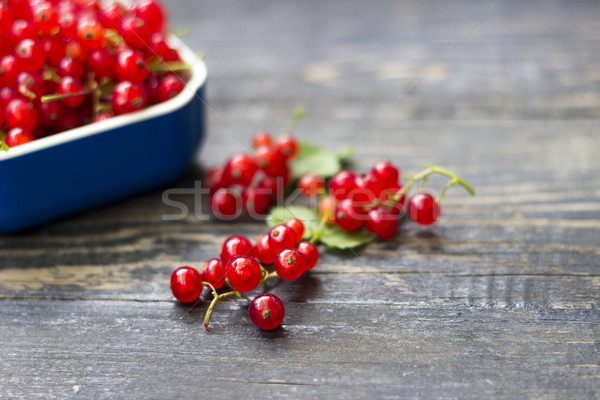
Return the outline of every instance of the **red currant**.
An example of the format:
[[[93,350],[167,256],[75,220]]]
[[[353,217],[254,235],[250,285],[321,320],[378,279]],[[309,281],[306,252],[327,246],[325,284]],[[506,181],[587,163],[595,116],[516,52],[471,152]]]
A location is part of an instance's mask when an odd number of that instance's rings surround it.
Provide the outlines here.
[[[368,218],[365,224],[367,230],[375,234],[380,238],[385,240],[391,238],[396,233],[399,224],[398,217],[390,210],[384,207],[378,207],[371,210],[367,213]]]
[[[272,330],[280,326],[284,318],[285,312],[284,306],[281,300],[275,295],[267,293],[258,296],[254,298],[249,307],[249,315],[251,320],[256,327],[263,330]]]
[[[69,56],[64,56],[60,61],[57,68],[57,74],[62,77],[69,76],[76,79],[81,79],[85,71],[85,68],[83,64],[77,60],[76,60]]]
[[[106,6],[100,10],[99,15],[98,15],[102,23],[106,28],[114,30],[118,30],[120,28],[121,22],[126,13],[125,7],[117,1],[107,3],[103,2]]]
[[[286,249],[279,253],[276,257],[274,265],[275,270],[280,278],[287,280],[294,280],[300,277],[305,270],[305,262],[303,257],[296,249]]]
[[[66,76],[61,79],[58,89],[58,94],[72,94],[81,93],[84,89],[82,84],[79,80],[74,78],[70,76]],[[79,96],[67,97],[62,100],[65,105],[70,108],[76,108],[80,106],[85,100],[84,94]]]
[[[159,32],[164,31],[167,25],[167,22],[165,10],[159,2],[155,0],[140,0],[135,6],[134,8],[136,16],[145,21],[148,25],[148,29],[152,32]]]
[[[111,101],[113,112],[117,115],[133,112],[142,109],[146,105],[147,97],[146,91],[142,86],[128,81],[123,81],[117,84],[113,92]]]
[[[12,148],[32,141],[35,139],[33,134],[28,131],[18,127],[16,128],[10,129],[6,135],[5,142],[8,147]]]
[[[211,199],[211,209],[214,215],[219,219],[230,220],[239,216],[242,208],[242,198],[238,190],[227,188],[219,188],[214,193]]]
[[[328,216],[326,222],[326,223],[331,225],[335,223],[335,211],[337,202],[335,197],[331,196],[326,196],[321,199],[319,205],[319,214],[320,218],[324,218],[324,217],[327,212]]]
[[[58,15],[55,8],[50,2],[46,1],[40,1],[33,6],[32,9],[33,22],[36,27],[41,33],[45,35],[49,35],[57,33],[59,29],[58,26]]]
[[[287,159],[291,159],[296,157],[298,153],[299,149],[298,143],[291,135],[286,135],[279,138],[277,142],[277,148]]]
[[[265,131],[261,132],[259,132],[255,134],[252,140],[252,145],[254,149],[257,149],[264,146],[268,147],[272,147],[274,142],[272,137],[270,133]]]
[[[90,51],[87,61],[87,65],[90,71],[93,72],[96,77],[100,79],[103,78],[109,78],[113,77],[116,73],[116,64],[114,51],[108,48],[101,48]]]
[[[202,276],[195,268],[188,266],[183,266],[178,268],[172,273],[170,281],[170,287],[175,298],[184,303],[195,301],[200,295],[203,289],[202,282]]]
[[[226,272],[227,279],[231,287],[235,290],[241,292],[248,292],[257,288],[262,278],[262,275],[260,265],[257,260],[249,256],[245,256],[237,256],[233,258],[227,263]]]
[[[32,72],[39,71],[43,66],[46,60],[46,56],[43,48],[41,44],[34,40],[27,38],[20,41],[15,48],[15,53],[20,61],[19,66],[23,71]]]
[[[258,168],[257,164],[249,155],[242,153],[237,153],[230,157],[225,167],[223,176],[227,185],[236,184],[244,186],[250,185]]]
[[[0,59],[0,86],[13,87],[16,83],[17,76],[19,75],[19,63],[18,59],[14,56],[9,54],[4,56]]]
[[[305,264],[305,272],[311,269],[317,264],[319,257],[319,252],[317,247],[313,243],[306,241],[302,241],[297,244],[295,248],[303,257]]]
[[[78,21],[77,28],[77,32],[79,41],[84,48],[89,50],[98,49],[102,46],[105,39],[104,30],[101,24],[94,18],[83,18]]]
[[[164,77],[159,83],[158,88],[158,101],[163,102],[167,101],[181,93],[185,86],[184,82],[181,78],[176,75],[169,74]]]
[[[37,103],[40,99],[46,92],[47,87],[46,82],[40,72],[21,72],[17,78],[17,89],[20,94],[29,99]]]
[[[202,271],[202,276],[203,280],[211,284],[215,289],[219,289],[225,285],[226,271],[226,266],[221,259],[213,258],[207,261],[204,265]]]
[[[248,256],[252,254],[253,245],[250,240],[243,236],[235,235],[226,239],[223,245],[221,250],[220,257],[225,266],[233,257],[240,256]]]
[[[330,195],[334,196],[338,200],[342,200],[347,198],[356,188],[356,175],[348,170],[344,170],[339,172],[330,179],[329,185],[329,189]]]
[[[296,240],[294,241],[298,242],[302,239],[304,235],[305,229],[304,223],[300,220],[295,218],[292,218],[288,220],[283,224],[293,229],[296,234]]]
[[[141,18],[135,15],[127,15],[121,20],[120,33],[126,43],[138,49],[144,49],[149,42],[150,44],[150,39],[153,32],[150,29],[148,24]]]
[[[12,25],[14,20],[14,18],[7,4],[0,2],[0,35],[3,35],[11,30]]]
[[[277,254],[271,250],[269,242],[269,237],[268,233],[260,235],[257,239],[253,251],[253,255],[258,259],[261,264],[274,264],[275,260]]]
[[[39,116],[35,107],[32,103],[26,101],[20,98],[15,98],[9,102],[4,112],[5,122],[9,128],[14,128],[19,127],[30,132],[35,128],[39,120]]]
[[[373,176],[374,174],[384,187],[389,187],[397,185],[399,179],[400,173],[397,167],[387,161],[379,161],[373,166],[372,170]]]
[[[308,173],[301,177],[298,183],[298,188],[303,196],[308,197],[314,197],[324,192],[325,183],[323,178],[319,176],[314,174]]]
[[[380,197],[383,187],[377,178],[372,173],[368,173],[363,176],[357,176],[355,180],[355,184],[356,188],[350,193],[350,197],[356,202],[362,205],[367,205]]]
[[[335,221],[338,226],[343,229],[347,231],[353,231],[359,229],[363,225],[364,219],[364,212],[350,199],[346,199],[337,203],[335,211]]]
[[[254,217],[258,217],[265,214],[269,211],[272,202],[271,195],[267,190],[260,188],[246,188],[242,194],[242,198],[244,210],[247,215]]]
[[[431,194],[423,192],[424,193],[418,193],[411,197],[408,204],[408,212],[412,220],[421,225],[431,225],[439,218],[440,212],[440,207]]]
[[[60,101],[51,101],[47,102],[40,102],[38,110],[39,108],[40,121],[43,126],[53,127],[58,125],[64,113],[64,107]]]
[[[293,229],[285,225],[279,225],[272,228],[269,232],[269,245],[273,252],[278,253],[284,250],[293,248],[296,242],[297,234]]]
[[[124,81],[129,81],[133,83],[140,84],[145,80],[149,73],[149,69],[146,60],[142,54],[129,48],[121,49],[117,54],[116,69],[116,74],[119,80]]]

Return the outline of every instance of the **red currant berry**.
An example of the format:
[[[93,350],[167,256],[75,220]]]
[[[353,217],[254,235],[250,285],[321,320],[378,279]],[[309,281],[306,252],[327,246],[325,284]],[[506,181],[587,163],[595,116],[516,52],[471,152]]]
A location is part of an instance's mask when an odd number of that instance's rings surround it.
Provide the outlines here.
[[[351,199],[346,199],[337,203],[335,211],[335,221],[338,226],[343,229],[347,231],[353,231],[359,229],[363,224],[365,218],[364,213]]]
[[[391,238],[396,233],[399,224],[398,217],[390,210],[384,207],[376,207],[367,213],[368,218],[365,224],[367,230],[375,234],[380,238],[385,240]]]
[[[351,192],[349,197],[351,198],[356,202],[362,205],[367,205],[380,197],[383,187],[377,178],[372,173],[368,173],[363,176],[357,176],[355,180],[355,184],[356,188]]]
[[[125,7],[118,1],[113,1],[115,2],[102,3],[107,5],[101,9],[98,16],[103,26],[108,29],[117,30],[120,28],[121,22],[124,17],[126,13]]]
[[[227,279],[231,287],[235,290],[241,292],[248,292],[257,288],[262,278],[260,265],[257,260],[249,256],[245,256],[237,256],[233,258],[227,263],[226,272]]]
[[[33,21],[35,26],[41,33],[45,35],[49,35],[57,33],[59,29],[58,26],[58,15],[55,8],[50,2],[46,1],[41,1],[32,6],[32,11]]]
[[[75,79],[80,80],[86,70],[83,64],[69,56],[64,56],[60,61],[57,68],[57,74],[62,77],[69,76]]]
[[[306,241],[302,241],[297,244],[295,248],[299,253],[303,256],[305,264],[305,272],[311,269],[317,264],[319,257],[319,252],[317,247],[313,243]]]
[[[278,253],[282,252],[284,250],[293,248],[296,242],[297,234],[293,229],[285,225],[279,225],[272,228],[269,232],[269,245],[273,252]]]
[[[270,133],[265,131],[263,131],[255,134],[252,140],[252,145],[254,149],[257,149],[264,146],[268,147],[272,147],[274,142],[272,137]]]
[[[149,25],[141,18],[135,15],[128,15],[123,18],[120,28],[120,34],[126,43],[138,49],[144,49],[149,42],[150,44],[150,39],[153,32],[149,29]]]
[[[397,185],[399,179],[400,173],[397,167],[387,161],[378,161],[373,167],[371,172],[381,183],[385,188]]]
[[[166,13],[162,5],[157,0],[140,0],[135,6],[134,8],[136,16],[140,18],[148,24],[148,29],[152,32],[160,32],[164,31],[167,25]]]
[[[249,186],[252,182],[258,167],[252,157],[243,153],[238,153],[230,157],[225,167],[223,176],[225,181],[228,185],[235,184],[243,186]]]
[[[29,99],[37,103],[40,99],[46,92],[47,85],[45,80],[40,72],[21,72],[17,78],[17,89],[20,94]]]
[[[226,271],[226,266],[221,259],[213,258],[207,261],[204,265],[202,271],[202,276],[203,280],[211,284],[215,289],[219,289],[225,285]]]
[[[326,196],[321,199],[319,205],[319,214],[320,218],[324,218],[326,213],[329,214],[327,218],[326,223],[331,225],[335,223],[335,212],[337,201],[334,196]]]
[[[226,220],[236,219],[241,213],[243,201],[238,190],[227,188],[219,188],[214,193],[211,199],[211,209],[216,218]]]
[[[421,225],[431,225],[439,218],[440,212],[440,207],[431,194],[427,193],[418,193],[410,198],[408,205],[408,212],[412,220]]]
[[[84,89],[82,83],[78,80],[70,76],[66,76],[61,79],[58,89],[58,94],[74,94],[83,92]],[[64,105],[70,108],[76,108],[80,106],[85,100],[85,95],[78,95],[80,96],[67,97],[62,100]]]
[[[286,135],[279,138],[277,142],[277,148],[287,159],[291,159],[297,156],[299,150],[299,146],[297,142],[291,135]]]
[[[305,272],[305,262],[303,257],[296,249],[286,249],[279,253],[275,259],[274,268],[280,278],[287,280],[294,280],[300,277]]]
[[[0,60],[0,86],[9,87],[13,87],[16,83],[17,76],[19,75],[19,63],[18,59],[14,56],[9,54],[4,56]]]
[[[30,39],[24,39],[19,42],[15,48],[15,53],[20,61],[19,66],[23,71],[32,72],[39,71],[43,66],[46,60],[46,56],[42,45],[37,41]]]
[[[10,130],[8,132],[5,139],[5,144],[10,148],[18,146],[32,141],[35,139],[32,133],[26,130],[17,127]]]
[[[310,198],[318,195],[324,192],[325,182],[323,178],[319,176],[314,174],[308,173],[301,177],[298,183],[298,188],[303,196]]]
[[[293,218],[288,220],[283,224],[293,229],[296,234],[296,242],[298,242],[302,239],[304,235],[305,229],[304,223],[300,220],[295,218]]]
[[[330,195],[334,196],[338,200],[342,200],[348,198],[351,192],[356,189],[356,175],[349,171],[345,170],[339,172],[330,179],[329,185],[329,189]]]
[[[181,302],[187,303],[197,300],[203,290],[202,281],[202,276],[195,268],[188,266],[183,266],[178,268],[172,273],[170,281],[170,287],[175,298]]]
[[[242,198],[244,210],[247,215],[254,217],[259,217],[267,213],[270,208],[272,203],[271,194],[267,190],[259,188],[246,188],[242,194]]]
[[[181,78],[176,75],[169,74],[164,77],[159,83],[158,88],[158,98],[159,102],[164,102],[169,100],[181,93],[185,86],[184,82]]]
[[[95,77],[98,79],[105,78],[109,78],[113,77],[116,73],[116,64],[114,51],[110,49],[106,48],[91,50],[87,59],[87,65],[90,71],[94,73]]]
[[[284,187],[283,178],[279,177],[275,177],[265,176],[260,182],[257,187],[262,188],[265,192],[270,194],[272,199],[276,200],[283,195]]]
[[[254,158],[258,167],[264,170],[271,168],[272,165],[279,162],[281,164],[285,163],[285,161],[281,154],[275,148],[268,146],[262,146],[255,148]],[[269,173],[266,174],[269,175]]]
[[[60,62],[64,57],[65,53],[64,45],[62,39],[54,36],[44,37],[42,40],[42,46],[46,55],[47,59],[47,63],[52,67],[57,67]]]
[[[39,120],[39,116],[35,107],[33,104],[20,98],[15,98],[9,102],[4,112],[5,122],[9,128],[14,128],[19,127],[30,132],[35,128]]]
[[[64,37],[71,40],[77,38],[77,17],[74,11],[64,11],[59,14],[58,20],[58,24],[60,28],[60,34]]]
[[[129,48],[126,48],[119,51],[117,55],[116,70],[116,75],[120,81],[129,81],[133,83],[140,84],[145,80],[149,73],[149,69],[146,60],[142,54]]]
[[[381,192],[380,199],[381,203],[391,203],[392,198],[396,196],[394,195],[403,188],[399,182],[394,185],[388,187]],[[406,195],[403,195],[399,200],[393,203],[393,205],[388,205],[394,213],[399,214],[403,212],[406,199]]]
[[[285,312],[284,306],[281,300],[275,295],[267,293],[258,296],[254,298],[249,307],[249,315],[251,320],[256,327],[263,330],[272,330],[280,326],[284,318]]]
[[[258,259],[261,264],[274,264],[275,260],[277,254],[271,250],[269,242],[269,237],[268,232],[259,236],[254,247],[253,251],[253,255]]]
[[[104,30],[101,24],[94,18],[83,18],[78,21],[77,28],[77,33],[79,41],[84,48],[89,50],[98,49],[102,46],[105,39]]]
[[[10,31],[14,21],[13,15],[9,9],[8,5],[0,1],[0,35],[4,35]]]
[[[119,115],[143,109],[146,104],[147,96],[145,89],[139,85],[128,81],[124,81],[117,84],[113,92],[111,102],[113,111],[115,115]]]
[[[250,240],[243,236],[235,235],[226,239],[223,245],[221,250],[220,257],[225,266],[233,257],[240,256],[248,256],[252,254],[253,245]]]
[[[51,101],[47,102],[41,102],[38,107],[39,109],[40,123],[44,126],[49,127],[53,127],[58,125],[64,113],[64,107],[60,101]]]

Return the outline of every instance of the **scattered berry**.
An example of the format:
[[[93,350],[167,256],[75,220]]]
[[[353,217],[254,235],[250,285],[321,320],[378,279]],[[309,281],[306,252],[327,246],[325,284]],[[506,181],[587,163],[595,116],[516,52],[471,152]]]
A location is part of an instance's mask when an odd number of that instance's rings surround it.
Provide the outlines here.
[[[319,256],[319,252],[317,247],[313,243],[306,241],[302,241],[297,244],[295,248],[303,257],[305,263],[304,267],[306,272],[311,269],[317,264]]]
[[[195,301],[200,295],[203,289],[202,282],[202,276],[197,270],[189,266],[183,266],[178,268],[172,273],[170,281],[170,287],[175,298],[184,303]]]
[[[272,294],[267,293],[258,296],[254,298],[249,307],[249,316],[254,325],[260,329],[265,330],[271,330],[277,328],[282,323],[285,313],[284,305],[278,297]]]
[[[408,206],[408,212],[412,220],[421,225],[432,225],[439,217],[440,213],[440,209],[439,205],[431,194],[425,192],[416,194],[410,198]]]

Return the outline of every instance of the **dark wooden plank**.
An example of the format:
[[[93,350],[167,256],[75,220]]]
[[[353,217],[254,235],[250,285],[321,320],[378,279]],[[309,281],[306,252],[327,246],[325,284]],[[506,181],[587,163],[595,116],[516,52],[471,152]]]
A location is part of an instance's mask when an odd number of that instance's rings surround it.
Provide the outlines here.
[[[217,2],[182,0],[166,2],[175,25],[189,25],[192,34],[184,39],[196,49],[207,51],[209,136],[193,169],[178,183],[20,234],[0,236],[0,397],[17,398],[232,397],[265,398],[599,398],[599,320],[600,171],[598,124],[600,113],[597,1],[406,2],[382,1],[275,2],[270,0]],[[249,323],[243,301],[229,301],[218,306],[211,333],[202,332],[201,321],[209,298],[191,308],[173,301],[166,283],[173,268],[183,264],[198,265],[218,253],[221,241],[233,232],[255,237],[266,228],[258,221],[229,224],[190,216],[181,220],[162,220],[176,211],[162,202],[164,189],[192,189],[202,167],[222,162],[233,151],[244,151],[254,131],[280,129],[298,103],[309,110],[296,135],[336,150],[355,145],[354,167],[364,171],[381,158],[393,159],[408,173],[417,171],[423,162],[434,162],[457,171],[476,187],[477,197],[469,198],[461,190],[451,191],[444,203],[442,222],[427,230],[407,223],[396,238],[350,253],[324,252],[317,268],[296,282],[280,282],[268,287],[285,301],[288,312],[283,328],[271,333],[260,332]],[[193,211],[199,208],[191,194],[177,197]]]

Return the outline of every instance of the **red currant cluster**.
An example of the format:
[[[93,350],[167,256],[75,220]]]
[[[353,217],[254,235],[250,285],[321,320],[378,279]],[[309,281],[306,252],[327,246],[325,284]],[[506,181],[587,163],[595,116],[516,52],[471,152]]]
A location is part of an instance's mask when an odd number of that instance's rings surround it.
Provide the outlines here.
[[[158,0],[140,0],[129,8],[117,1],[109,2],[104,7],[101,0],[0,0],[0,133],[6,146],[13,147],[49,135],[113,116],[139,110],[146,106],[168,100],[183,90],[185,76],[172,72],[179,67],[185,69],[177,52],[166,43],[166,31],[168,23],[164,9]]]
[[[404,189],[400,181],[400,172],[398,168],[388,161],[378,161],[369,172],[360,175],[345,169],[339,172],[331,178],[328,185],[329,193],[320,200],[319,209],[322,218],[327,218],[327,223],[334,224],[347,231],[354,231],[364,227],[382,239],[389,239],[397,232],[399,220],[405,212],[406,194],[412,183]],[[412,219],[418,223],[424,225],[432,224],[438,219],[440,212],[439,205],[430,193],[421,192],[411,197],[408,203],[408,212]],[[299,182],[299,188],[304,195],[313,196],[324,193],[325,184],[323,178],[309,174],[302,177]]]
[[[282,195],[285,187],[290,182],[290,170],[289,163],[298,153],[298,142],[289,134],[281,136],[276,140],[267,132],[260,132],[253,137],[253,155],[242,153],[232,155],[223,167],[213,167],[206,173],[204,181],[206,186],[210,189],[211,197],[211,210],[216,217],[227,220],[235,219],[244,213],[254,217],[266,214],[277,197]]]
[[[223,244],[219,258],[212,258],[205,263],[201,272],[189,266],[184,266],[175,270],[171,277],[170,286],[175,299],[185,303],[197,300],[201,294],[204,286],[211,287],[213,294],[213,300],[207,311],[204,324],[207,331],[210,317],[215,305],[220,299],[233,296],[242,297],[242,293],[250,292],[269,279],[276,277],[293,281],[316,265],[319,255],[317,247],[309,241],[302,241],[305,228],[303,222],[297,219],[290,219],[283,224],[273,227],[270,231],[259,236],[254,246],[245,236],[230,236]],[[251,320],[258,328],[268,330],[273,329],[280,325],[284,316],[284,306],[280,299],[271,294],[262,294],[251,301],[249,311]],[[219,294],[216,291],[227,284],[234,290]],[[268,272],[264,266],[273,265],[275,272]]]

